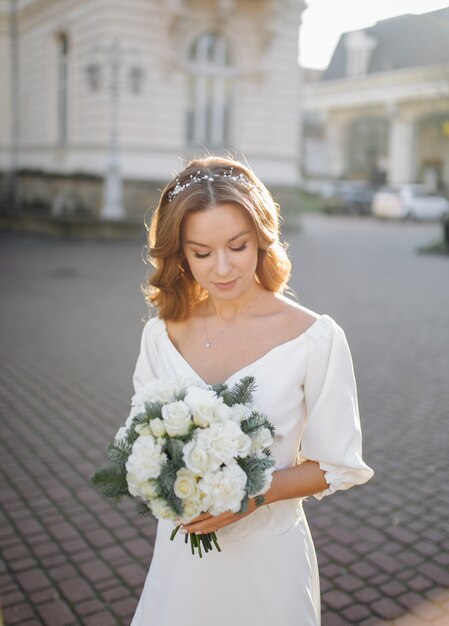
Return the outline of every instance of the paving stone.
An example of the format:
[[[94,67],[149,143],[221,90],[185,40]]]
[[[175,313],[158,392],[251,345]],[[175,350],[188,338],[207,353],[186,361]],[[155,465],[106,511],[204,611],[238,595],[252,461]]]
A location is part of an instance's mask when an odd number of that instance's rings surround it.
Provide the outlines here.
[[[94,582],[98,581],[102,579],[109,578],[111,573],[108,567],[101,561],[93,559],[87,562],[79,564],[80,569],[84,575],[89,581]]]
[[[426,563],[419,569],[422,573],[432,579],[443,588],[449,587],[449,571],[431,563]]]
[[[5,622],[9,625],[20,625],[26,620],[30,618],[34,617],[34,612],[31,607],[25,604],[21,603],[9,607],[5,607],[4,614]]]
[[[433,582],[426,578],[420,575],[414,577],[408,581],[408,585],[412,590],[420,592],[420,591],[424,591],[428,589],[433,587]]]
[[[86,581],[78,577],[76,578],[63,581],[58,583],[59,588],[67,601],[72,604],[77,603],[82,600],[85,600],[92,597],[92,587]]]
[[[84,623],[85,626],[111,626],[114,624],[118,625],[120,623],[117,619],[116,620],[111,612],[101,611],[85,618]]]
[[[372,605],[373,610],[379,615],[383,618],[390,619],[395,619],[400,616],[403,612],[403,608],[392,599],[390,598],[382,598],[379,600],[374,602]]]
[[[25,591],[30,593],[46,587],[52,586],[44,572],[37,568],[28,571],[20,572],[15,576],[17,580],[21,586]]]
[[[42,618],[45,626],[71,626],[77,623],[76,617],[67,605],[61,601],[57,601],[39,606],[37,609]]]
[[[323,593],[323,598],[328,606],[334,609],[339,610],[346,606],[352,602],[351,598],[346,594],[340,591],[335,590]]]
[[[363,605],[360,604],[356,604],[342,610],[342,614],[348,621],[348,622],[356,624],[360,624],[362,620],[370,615],[370,609]]]
[[[105,608],[105,604],[95,599],[91,599],[83,602],[78,602],[76,607],[77,613],[85,618],[86,616],[101,612]]]

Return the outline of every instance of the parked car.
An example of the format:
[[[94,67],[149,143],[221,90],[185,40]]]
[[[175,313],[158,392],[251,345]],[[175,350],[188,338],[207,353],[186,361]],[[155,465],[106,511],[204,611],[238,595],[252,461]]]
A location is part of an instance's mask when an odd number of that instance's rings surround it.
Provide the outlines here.
[[[326,209],[331,212],[338,212],[362,214],[370,214],[372,202],[375,190],[370,187],[368,183],[361,181],[336,181],[333,186],[324,196]]]
[[[449,202],[446,198],[430,193],[423,185],[417,184],[409,184],[396,187],[383,187],[374,195],[372,205],[372,214],[378,217],[387,218],[395,218],[402,219],[407,218],[425,220],[441,220],[443,216],[449,212]]]

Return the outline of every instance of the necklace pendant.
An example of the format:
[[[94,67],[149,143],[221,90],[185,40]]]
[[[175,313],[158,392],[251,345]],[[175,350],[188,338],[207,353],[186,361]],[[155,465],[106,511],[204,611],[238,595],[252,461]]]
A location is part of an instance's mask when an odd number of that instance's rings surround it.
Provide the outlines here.
[[[210,341],[207,341],[205,342],[205,346],[208,350],[211,346],[211,345]]]

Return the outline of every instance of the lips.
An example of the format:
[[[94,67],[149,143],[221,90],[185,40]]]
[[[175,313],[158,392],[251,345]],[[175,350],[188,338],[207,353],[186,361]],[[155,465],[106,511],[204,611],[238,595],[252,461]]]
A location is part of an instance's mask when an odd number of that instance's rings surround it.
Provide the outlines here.
[[[232,288],[234,286],[238,279],[237,278],[231,281],[221,283],[215,282],[214,285],[219,289],[223,289],[223,290]]]

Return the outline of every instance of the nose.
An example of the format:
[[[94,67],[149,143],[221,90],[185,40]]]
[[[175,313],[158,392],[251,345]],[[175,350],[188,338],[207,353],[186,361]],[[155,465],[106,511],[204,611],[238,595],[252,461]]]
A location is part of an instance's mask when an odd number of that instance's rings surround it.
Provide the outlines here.
[[[229,256],[227,251],[218,251],[216,257],[216,264],[215,271],[217,276],[224,277],[228,276],[231,268],[231,264]]]

